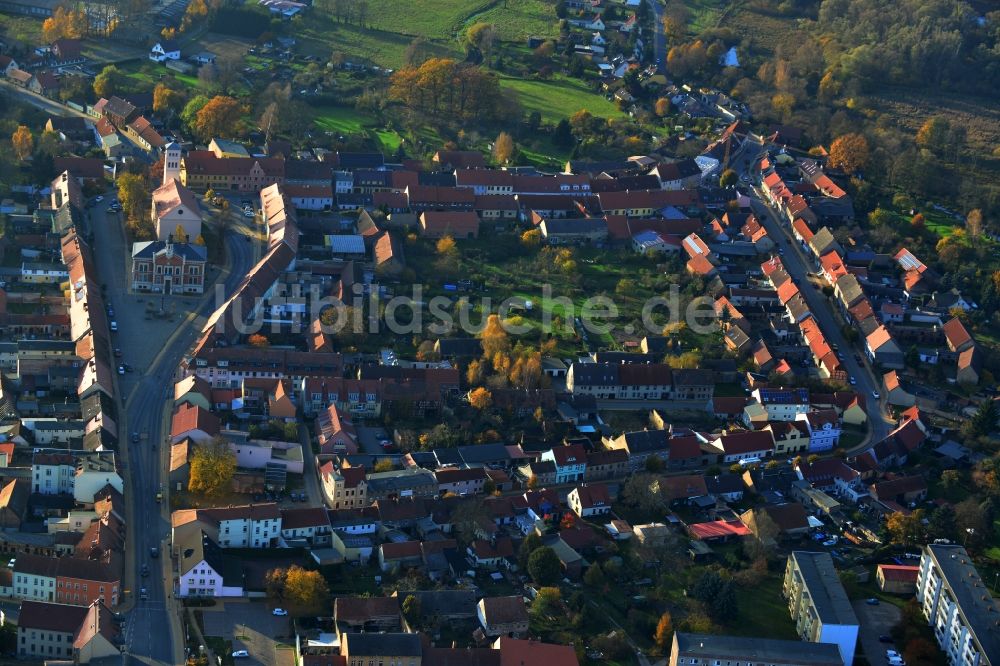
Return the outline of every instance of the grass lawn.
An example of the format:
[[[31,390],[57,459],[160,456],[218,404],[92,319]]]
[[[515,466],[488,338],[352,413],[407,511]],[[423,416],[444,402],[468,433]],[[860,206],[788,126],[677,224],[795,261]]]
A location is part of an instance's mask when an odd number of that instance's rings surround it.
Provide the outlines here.
[[[34,45],[41,42],[41,37],[42,21],[33,18],[0,14],[0,33],[6,41],[19,41]]]
[[[495,2],[488,10],[470,17],[466,24],[478,22],[491,23],[496,26],[501,40],[509,42],[523,42],[530,36],[543,37],[556,37],[558,32],[557,27],[558,20],[555,14],[554,4],[537,0],[508,0],[505,8],[503,2]]]
[[[192,74],[183,74],[168,69],[164,66],[147,60],[135,60],[130,62],[117,65],[118,69],[130,79],[137,90],[146,91],[151,91],[160,80],[165,77],[172,78],[176,80],[189,88],[195,88],[198,84],[197,76]]]
[[[419,4],[419,11],[401,11],[399,3],[394,0],[370,0],[367,22],[373,29],[411,36],[421,36],[427,38],[446,38],[452,36],[462,29],[469,18],[492,7],[495,3],[491,0],[425,0]]]
[[[314,120],[317,127],[321,130],[338,134],[357,135],[368,133],[380,143],[383,151],[389,153],[395,152],[403,139],[393,130],[380,129],[371,122],[371,118],[351,107],[327,106],[316,107],[317,114]]]
[[[517,92],[522,106],[526,114],[537,110],[541,115],[543,122],[554,124],[563,118],[567,118],[580,110],[585,109],[595,116],[610,118],[624,115],[613,102],[594,92],[581,81],[560,76],[555,76],[546,81],[524,79],[501,75],[501,85]]]
[[[788,610],[788,606],[781,593],[782,583],[782,575],[774,574],[769,576],[754,587],[749,589],[737,587],[738,601],[738,615],[726,628],[727,633],[749,636],[765,636],[773,638],[794,640],[798,638],[795,627]]]
[[[377,24],[370,29],[361,28],[357,26],[338,23],[318,12],[313,12],[308,22],[294,23],[296,30],[295,36],[299,41],[303,53],[326,58],[333,52],[339,51],[362,61],[369,61],[381,66],[397,69],[405,65],[405,51],[414,38],[413,32],[408,34],[380,29]],[[446,39],[430,37],[426,39],[422,50],[434,57],[450,57],[461,58],[462,54],[457,41],[450,37]],[[419,14],[400,13],[415,19]]]

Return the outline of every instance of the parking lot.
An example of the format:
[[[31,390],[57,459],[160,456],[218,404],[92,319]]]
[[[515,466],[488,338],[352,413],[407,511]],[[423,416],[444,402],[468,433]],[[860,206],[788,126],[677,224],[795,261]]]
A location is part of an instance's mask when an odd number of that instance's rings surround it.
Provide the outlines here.
[[[238,659],[239,664],[269,666],[284,666],[286,658],[295,651],[286,649],[276,650],[276,643],[293,644],[294,640],[288,637],[292,631],[290,618],[272,615],[270,606],[260,603],[235,602],[222,604],[213,608],[206,608],[203,612],[205,636],[216,636],[232,640],[233,651],[246,649],[251,656],[247,659]]]
[[[885,653],[886,649],[900,649],[890,643],[883,643],[879,641],[879,636],[889,634],[892,628],[899,622],[901,615],[900,609],[892,604],[883,602],[877,605],[869,605],[863,600],[856,600],[853,605],[859,621],[859,640],[861,648],[870,665],[877,666],[886,663]]]

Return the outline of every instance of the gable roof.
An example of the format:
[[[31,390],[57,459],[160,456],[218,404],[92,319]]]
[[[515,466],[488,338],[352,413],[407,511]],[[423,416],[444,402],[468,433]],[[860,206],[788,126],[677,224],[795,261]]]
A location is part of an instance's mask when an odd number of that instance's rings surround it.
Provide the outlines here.
[[[949,347],[952,351],[961,351],[968,345],[972,343],[972,338],[968,331],[958,318],[952,318],[942,326],[942,329]]]

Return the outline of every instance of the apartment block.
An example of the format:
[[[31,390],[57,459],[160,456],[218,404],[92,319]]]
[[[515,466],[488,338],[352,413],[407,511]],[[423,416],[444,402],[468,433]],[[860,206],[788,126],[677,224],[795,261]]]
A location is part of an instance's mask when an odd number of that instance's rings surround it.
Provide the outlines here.
[[[829,553],[794,551],[788,558],[783,585],[783,594],[788,601],[790,613],[800,637],[804,640],[817,643],[832,643],[838,646],[843,666],[852,666],[859,629],[858,620],[843,588]]]
[[[832,644],[760,638],[697,634],[675,632],[670,654],[669,666],[717,666],[735,663],[747,666],[840,666],[842,662],[838,647]]]
[[[917,598],[942,650],[952,666],[994,666],[1000,663],[1000,603],[993,599],[986,584],[982,580],[966,550],[962,546],[930,544],[923,548],[917,581]]]

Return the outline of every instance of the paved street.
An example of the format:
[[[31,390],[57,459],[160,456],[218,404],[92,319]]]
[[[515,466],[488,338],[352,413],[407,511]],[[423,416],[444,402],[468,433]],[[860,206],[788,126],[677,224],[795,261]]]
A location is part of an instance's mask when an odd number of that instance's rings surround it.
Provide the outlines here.
[[[216,636],[232,639],[232,650],[246,649],[250,655],[249,659],[241,660],[241,664],[268,666],[279,666],[284,663],[282,655],[294,651],[286,649],[276,649],[276,639],[281,639],[290,644],[291,621],[288,616],[272,616],[270,607],[257,603],[230,602],[203,611],[205,636]]]
[[[868,605],[862,600],[854,600],[853,606],[859,621],[859,645],[869,664],[881,664],[886,662],[885,649],[900,649],[892,644],[882,643],[878,640],[880,635],[888,635],[893,627],[899,622],[901,615],[900,609],[891,603],[883,603],[873,606]]]
[[[648,0],[652,9],[654,18],[654,24],[652,28],[654,35],[654,55],[655,61],[659,70],[664,73],[666,72],[666,54],[667,54],[665,30],[663,25],[664,5],[660,0]]]
[[[124,626],[126,653],[132,662],[154,664],[176,664],[182,661],[182,640],[174,638],[169,549],[169,498],[160,476],[168,455],[164,442],[169,414],[167,407],[175,372],[183,355],[194,343],[207,315],[216,307],[213,287],[204,298],[172,297],[166,299],[176,311],[175,321],[145,320],[143,300],[160,300],[152,296],[141,297],[128,294],[126,272],[127,250],[121,224],[116,216],[107,216],[102,206],[90,210],[95,239],[95,250],[107,289],[108,300],[114,305],[120,332],[113,334],[113,345],[122,349],[123,359],[136,367],[136,373],[119,377],[119,395],[125,406],[125,419],[120,419],[123,442],[127,442],[127,451],[122,451],[130,473],[127,497],[130,503],[130,564],[125,575],[126,603],[133,603]],[[249,270],[254,256],[254,244],[246,241],[248,228],[241,223],[229,226],[224,237],[229,271],[224,282],[226,294],[231,293]],[[139,576],[142,564],[148,564],[152,573],[146,579]],[[146,435],[139,443],[131,442],[132,431]],[[165,502],[157,504],[155,494],[162,489]],[[159,548],[160,557],[154,560],[150,554],[153,547]],[[139,590],[145,587],[148,600],[140,600]]]
[[[86,114],[71,109],[57,102],[44,97],[19,86],[15,85],[4,79],[0,78],[0,85],[7,93],[21,101],[36,107],[56,116],[82,117],[89,118]]]
[[[849,375],[856,379],[857,385],[853,388],[865,398],[869,417],[870,437],[854,448],[852,453],[864,448],[870,443],[879,441],[887,435],[892,425],[885,420],[884,396],[877,400],[872,395],[880,384],[867,363],[858,363],[854,353],[864,354],[860,347],[848,343],[842,331],[843,324],[834,313],[835,304],[822,293],[808,278],[807,273],[814,270],[812,263],[806,256],[799,243],[793,239],[788,226],[784,224],[772,208],[763,201],[755,189],[750,189],[753,211],[782,251],[781,259],[786,270],[797,284],[826,339],[843,351],[843,363]]]

